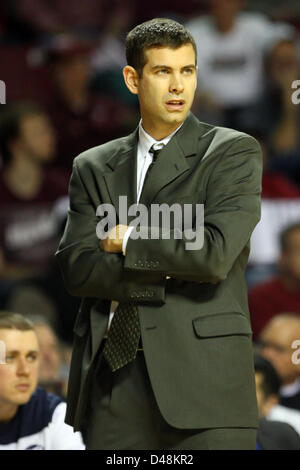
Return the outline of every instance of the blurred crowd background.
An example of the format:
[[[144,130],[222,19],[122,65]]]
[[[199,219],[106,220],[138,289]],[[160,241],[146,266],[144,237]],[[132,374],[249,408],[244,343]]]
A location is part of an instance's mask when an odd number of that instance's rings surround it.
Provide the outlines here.
[[[249,0],[154,0],[145,3],[134,0],[2,0],[0,4],[0,79],[6,83],[6,105],[0,105],[0,310],[19,312],[31,318],[36,326],[41,346],[41,382],[49,389],[64,396],[71,352],[72,331],[80,300],[67,294],[54,255],[64,227],[68,205],[68,183],[74,157],[84,150],[130,133],[140,121],[137,98],[130,94],[123,82],[122,69],[125,64],[124,43],[127,32],[137,24],[155,17],[168,17],[185,24],[194,36],[198,49],[198,86],[193,111],[200,120],[213,124],[234,128],[254,136],[262,145],[264,165],[261,221],[253,233],[246,279],[249,290],[249,303],[255,346],[273,364],[280,378],[280,399],[285,406],[300,410],[300,365],[291,361],[292,343],[300,338],[300,3],[296,0]]]

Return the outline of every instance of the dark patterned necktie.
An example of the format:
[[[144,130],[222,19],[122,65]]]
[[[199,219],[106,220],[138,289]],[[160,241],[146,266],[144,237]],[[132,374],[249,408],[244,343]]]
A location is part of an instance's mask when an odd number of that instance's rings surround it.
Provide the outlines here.
[[[107,339],[103,350],[103,354],[110,367],[113,372],[123,367],[135,359],[140,339],[140,326],[137,305],[131,302],[127,302],[125,303],[119,303],[114,314],[108,333]],[[152,146],[149,152],[154,156],[152,162],[149,166],[144,180],[144,184],[148,175],[155,163],[160,150],[154,150]]]
[[[135,304],[129,302],[127,303],[120,303],[116,309],[108,332],[108,336],[103,350],[103,354],[109,365],[112,371],[115,371],[129,363],[135,359],[140,337],[140,327],[139,323],[138,310]]]

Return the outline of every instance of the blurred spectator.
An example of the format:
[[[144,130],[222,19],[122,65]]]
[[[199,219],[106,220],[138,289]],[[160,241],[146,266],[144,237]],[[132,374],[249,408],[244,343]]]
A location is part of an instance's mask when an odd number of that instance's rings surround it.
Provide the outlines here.
[[[21,315],[12,313],[0,312],[0,339],[5,345],[5,363],[0,364],[0,450],[84,450],[81,434],[73,432],[73,428],[64,422],[66,410],[66,405],[61,398],[52,394],[37,386],[39,361],[39,347],[37,337],[32,323]]]
[[[258,104],[254,109],[254,118],[266,137],[266,142],[269,148],[270,156],[268,163],[268,168],[274,171],[279,171],[291,180],[296,182],[300,186],[300,139],[299,135],[300,117],[300,107],[293,103],[292,98],[292,83],[296,80],[300,78],[300,63],[297,42],[292,39],[285,39],[276,42],[270,50],[266,58],[266,66],[267,74],[265,88],[264,92]]]
[[[257,11],[261,11],[267,14],[273,18],[284,19],[292,20],[300,17],[300,5],[298,1],[292,0],[285,0],[283,3],[282,0],[272,0],[272,3],[268,0],[252,0],[249,3],[249,9]]]
[[[48,305],[44,310],[45,303],[38,292],[31,292],[31,307],[35,306],[34,311],[48,310],[50,316],[56,315],[56,307],[50,299],[59,299],[63,286],[57,285],[60,275],[53,257],[67,209],[68,200],[67,196],[68,178],[61,170],[53,169],[46,169],[45,165],[53,159],[55,148],[55,135],[46,114],[35,103],[19,103],[10,106],[2,116],[0,127],[0,150],[3,160],[3,169],[0,175],[0,308],[11,308],[16,305],[16,292],[23,291],[23,303],[24,301],[24,286],[43,290],[44,294],[48,295]],[[64,312],[59,311],[59,322],[63,315],[70,314],[63,304]],[[53,293],[52,284],[56,285]],[[32,294],[35,300],[32,305]],[[75,318],[75,313],[69,317]]]
[[[264,418],[259,418],[259,425],[257,433],[257,450],[300,450],[300,438],[296,431],[295,431],[293,427],[286,423],[274,421],[269,421]]]
[[[272,421],[284,422],[290,424],[300,435],[300,412],[296,410],[279,405],[279,393],[281,382],[279,377],[275,369],[269,361],[265,358],[256,353],[254,357],[254,362],[257,400],[259,415],[260,416]]]
[[[282,314],[275,317],[265,326],[260,335],[259,340],[260,352],[265,358],[271,362],[279,376],[282,383],[279,394],[280,405],[295,409],[300,410],[300,365],[293,355],[295,352],[295,346],[294,342],[300,340],[300,317],[292,314]]]
[[[56,246],[59,223],[56,210],[59,201],[67,195],[68,180],[65,174],[59,171],[45,169],[45,164],[53,160],[55,149],[55,135],[46,114],[35,103],[19,103],[11,106],[3,116],[0,125],[0,150],[3,160],[3,170],[0,175],[0,254],[1,258],[0,269],[0,279],[8,279],[15,280],[28,278],[43,273],[48,264]]]
[[[86,0],[83,2],[80,0],[72,0],[72,6],[69,0],[14,0],[13,3],[16,17],[32,28],[40,38],[57,33],[75,33],[87,36],[98,36],[101,31],[111,26],[111,22],[114,22],[117,17],[126,14],[128,7],[127,2],[123,0]]]
[[[254,339],[256,339],[261,330],[272,317],[281,312],[293,312],[298,313],[300,319],[300,222],[289,226],[282,231],[280,238],[281,254],[278,263],[279,274],[270,280],[256,286],[249,291],[249,306]]]
[[[258,140],[262,149],[263,161],[262,193],[262,198],[275,199],[299,199],[300,202],[300,188],[296,184],[283,174],[281,172],[270,169],[270,151],[268,147],[265,142],[265,136],[259,129],[255,128],[248,128],[247,132]]]
[[[66,397],[67,386],[69,367],[69,360],[71,353],[71,348],[61,342],[50,324],[43,316],[31,314],[25,317],[29,318],[33,324],[39,341],[39,358],[40,362],[39,367],[39,385],[43,387],[47,391],[61,396]]]
[[[91,89],[96,92],[101,94],[102,96],[106,94],[114,97],[115,101],[119,103],[119,106],[124,105],[129,109],[131,108],[134,113],[134,119],[138,111],[136,96],[132,95],[125,85],[122,74],[122,69],[127,63],[125,55],[124,40],[127,33],[135,22],[136,14],[136,10],[139,4],[136,0],[125,0],[124,5],[126,10],[114,18],[114,20],[101,37],[95,49],[91,55],[91,66],[93,71],[91,83]],[[144,14],[145,6],[145,2],[141,6]],[[129,123],[128,130],[131,128]]]
[[[246,4],[245,0],[209,0],[210,14],[198,17],[190,21],[186,26],[194,36],[198,51],[198,76],[199,80],[198,87],[201,93],[210,94],[211,103],[223,110],[224,115],[222,124],[239,129],[243,124],[243,115],[249,106],[253,106],[260,94],[263,84],[263,53],[270,40],[275,36],[290,33],[291,27],[287,25],[274,24],[266,17],[261,14],[250,13],[241,11]],[[201,99],[198,105],[201,113]]]
[[[207,9],[206,0],[202,1],[196,0],[185,0],[183,3],[182,0],[166,0],[153,0],[150,2],[137,2],[136,9],[136,18],[139,18],[132,24],[135,24],[147,21],[152,18],[168,18],[183,22],[184,18],[192,18],[204,13]]]
[[[125,129],[131,124],[126,121],[131,117],[130,111],[112,96],[105,94],[97,94],[91,91],[89,86],[91,70],[89,59],[89,50],[86,44],[69,37],[62,36],[57,38],[49,50],[49,60],[55,88],[54,96],[49,97],[48,111],[57,131],[58,139],[59,158],[55,163],[71,172],[74,157],[91,147],[96,146],[123,135]],[[120,81],[122,77],[120,72]]]

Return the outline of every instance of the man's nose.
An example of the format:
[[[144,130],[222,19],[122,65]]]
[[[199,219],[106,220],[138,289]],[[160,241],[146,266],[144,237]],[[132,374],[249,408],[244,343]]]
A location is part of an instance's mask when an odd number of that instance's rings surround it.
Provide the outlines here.
[[[173,74],[171,77],[169,90],[172,94],[173,93],[179,94],[183,92],[184,88],[182,78],[180,74]]]
[[[28,364],[26,359],[24,358],[20,358],[18,362],[17,374],[20,375],[29,375],[29,364]]]

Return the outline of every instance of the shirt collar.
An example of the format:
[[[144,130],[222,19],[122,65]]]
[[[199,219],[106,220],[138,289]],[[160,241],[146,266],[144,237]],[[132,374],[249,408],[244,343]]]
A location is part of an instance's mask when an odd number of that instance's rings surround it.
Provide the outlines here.
[[[286,385],[281,386],[280,390],[280,394],[285,397],[293,396],[294,395],[300,392],[300,378],[297,378],[294,383]]]
[[[151,136],[146,132],[142,126],[142,118],[139,123],[139,144],[143,157],[145,157],[148,153],[153,144],[162,144],[162,146],[164,146],[168,144],[168,143],[175,134],[181,127],[183,123],[174,131],[169,135],[163,139],[158,141]]]

